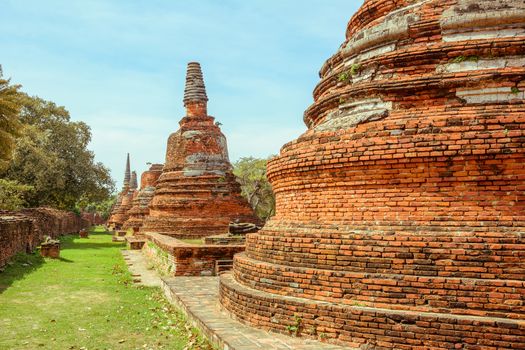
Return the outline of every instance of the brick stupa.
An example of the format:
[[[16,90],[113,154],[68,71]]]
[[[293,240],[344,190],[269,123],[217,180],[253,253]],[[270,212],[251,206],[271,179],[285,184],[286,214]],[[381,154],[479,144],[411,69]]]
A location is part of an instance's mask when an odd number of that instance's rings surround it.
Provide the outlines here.
[[[150,166],[149,170],[142,173],[141,178],[141,187],[132,202],[132,207],[128,212],[129,217],[122,227],[125,229],[132,228],[134,233],[139,233],[142,226],[144,218],[149,214],[149,205],[154,195],[155,190],[158,178],[162,174],[163,164],[154,164]]]
[[[124,228],[124,223],[128,220],[129,216],[129,212],[132,207],[132,203],[135,196],[137,192],[137,175],[134,170],[131,174],[128,191],[122,193],[120,205],[118,207],[115,211],[115,213],[112,219],[116,226],[117,227]]]
[[[252,222],[257,221],[250,206],[240,194],[240,187],[232,172],[232,167],[229,161],[226,139],[213,117],[207,115],[207,97],[201,70],[199,63],[192,62],[188,64],[184,97],[184,105],[186,109],[186,115],[179,123],[180,129],[169,137],[167,146],[166,159],[162,175],[159,177],[155,194],[150,204],[150,212],[144,221],[143,231],[160,233],[180,238],[195,238],[228,232],[228,225],[231,221]]]
[[[128,152],[127,156],[123,186],[121,190],[117,195],[117,199],[111,211],[111,213],[108,219],[108,226],[114,229],[119,229],[122,227],[117,224],[115,215],[117,214],[122,203],[122,201],[125,196],[129,191],[131,177],[130,164],[130,156]]]
[[[525,1],[451,1],[367,0],[349,22],[345,43],[320,71],[321,81],[314,91],[314,104],[303,114],[308,131],[282,148],[279,156],[268,163],[268,175],[276,195],[276,214],[259,233],[247,236],[246,252],[235,256],[233,273],[221,275],[221,304],[241,321],[266,329],[318,338],[361,349],[525,349],[525,59]]]

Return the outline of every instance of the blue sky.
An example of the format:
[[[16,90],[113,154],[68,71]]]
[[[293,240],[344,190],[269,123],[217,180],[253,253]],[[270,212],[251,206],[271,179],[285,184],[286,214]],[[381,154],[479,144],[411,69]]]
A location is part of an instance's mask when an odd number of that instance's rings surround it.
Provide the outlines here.
[[[164,162],[166,143],[169,134],[176,131],[184,112],[182,101],[186,63],[195,60],[201,62],[209,99],[209,113],[222,123],[222,129],[227,138],[232,162],[243,156],[265,157],[277,153],[282,145],[300,135],[305,129],[302,119],[303,112],[312,102],[312,91],[319,79],[318,72],[323,62],[332,55],[343,41],[347,22],[363,1],[343,0],[145,0],[141,1],[123,0],[0,0],[0,62],[6,76],[23,85],[25,91],[65,106],[74,120],[83,120],[92,127],[93,139],[90,148],[96,153],[96,159],[109,167],[120,188],[123,175],[126,151],[131,153],[132,168],[139,173],[147,168],[146,162]]]

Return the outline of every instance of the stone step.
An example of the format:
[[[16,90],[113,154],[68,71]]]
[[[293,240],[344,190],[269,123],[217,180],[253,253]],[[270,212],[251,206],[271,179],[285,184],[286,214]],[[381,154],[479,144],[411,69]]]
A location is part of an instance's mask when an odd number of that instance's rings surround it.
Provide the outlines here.
[[[370,273],[389,273],[409,275],[493,279],[511,279],[522,280],[525,273],[525,235],[521,232],[465,232],[459,230],[453,232],[423,231],[412,232],[391,230],[387,231],[376,230],[362,231],[343,227],[338,231],[328,227],[311,228],[311,232],[302,228],[292,229],[276,227],[270,223],[256,235],[247,235],[247,254],[258,260],[293,266],[345,271],[349,270]]]
[[[470,279],[405,275],[398,274],[353,272],[351,268],[346,271],[293,267],[260,261],[252,259],[243,252],[235,257],[235,276],[238,281],[250,287],[272,293],[301,297],[318,300],[335,302],[351,305],[357,304],[366,305],[371,304],[388,308],[430,312],[434,311],[461,314],[509,318],[525,318],[525,280]]]
[[[221,275],[220,295],[221,303],[239,319],[254,326],[284,333],[288,332],[289,327],[295,325],[299,318],[303,336],[321,337],[357,347],[374,346],[381,349],[411,349],[432,348],[445,349],[458,348],[481,349],[525,349],[525,320],[460,315],[432,312],[420,312],[388,309],[376,307],[353,306],[274,294],[253,289],[238,283],[230,272]]]

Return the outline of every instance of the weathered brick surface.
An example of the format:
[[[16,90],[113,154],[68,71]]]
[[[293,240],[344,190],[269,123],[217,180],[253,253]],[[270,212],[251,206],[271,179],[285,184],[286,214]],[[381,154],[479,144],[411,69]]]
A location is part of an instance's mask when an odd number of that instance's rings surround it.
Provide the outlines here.
[[[246,239],[245,235],[244,235],[223,234],[221,235],[210,236],[203,238],[205,244],[210,245],[245,245]]]
[[[384,308],[343,305],[339,303],[308,301],[291,297],[281,296],[247,288],[237,282],[229,273],[221,275],[220,298],[223,306],[241,320],[250,322],[262,328],[289,334],[288,326],[297,326],[297,316],[300,320],[299,335],[315,337],[328,341],[336,339],[346,345],[366,349],[382,350],[393,349],[434,349],[522,349],[525,342],[525,323],[510,319],[469,316],[457,316],[441,313],[400,311]]]
[[[76,233],[81,229],[89,226],[89,222],[81,218],[70,212],[60,211],[48,208],[36,208],[32,209],[26,209],[16,212],[0,211],[0,267],[16,254],[20,252],[29,252],[34,250],[43,240],[45,236],[50,236],[56,238],[63,234]]]
[[[199,63],[188,63],[188,73],[184,101],[186,116],[179,122],[180,126],[178,131],[170,135],[167,146],[166,159],[163,171],[158,180],[154,196],[149,207],[149,214],[144,220],[143,231],[160,233],[180,238],[201,237],[228,232],[228,226],[231,221],[250,222],[258,222],[252,210],[240,193],[240,187],[232,172],[232,167],[229,161],[226,140],[214,118],[207,115],[207,99]]]
[[[309,131],[282,147],[280,156],[269,162],[268,175],[276,195],[276,216],[257,234],[248,234],[246,252],[235,257],[233,276],[224,277],[221,298],[224,306],[243,321],[281,332],[297,312],[312,329],[311,334],[328,333],[327,338],[347,344],[382,349],[441,349],[458,348],[481,349],[525,349],[525,199],[523,195],[525,174],[525,3],[511,0],[486,1],[456,0],[403,1],[367,0],[349,23],[346,42],[321,68],[321,81],[314,91],[314,103],[303,115]],[[289,321],[277,323],[276,316]]]
[[[122,227],[125,229],[132,228],[135,234],[139,232],[143,224],[143,220],[149,213],[149,204],[153,198],[157,181],[160,175],[162,174],[163,164],[153,164],[148,171],[144,172],[141,177],[141,188],[133,199],[131,208],[128,212],[129,217]]]
[[[131,177],[129,188],[125,185],[119,197],[120,200],[117,204],[116,208],[112,214],[110,219],[112,224],[117,228],[123,228],[124,224],[129,218],[132,207],[132,203],[138,194],[137,187],[137,175],[135,171],[133,171]]]
[[[90,223],[91,226],[100,225],[104,225],[106,222],[101,215],[97,213],[93,213],[83,212],[82,214],[82,218]]]
[[[130,156],[128,152],[126,163],[125,173],[122,190],[118,193],[116,201],[111,211],[110,215],[108,219],[108,227],[113,230],[117,229],[121,229],[123,222],[119,222],[116,214],[123,211],[120,208],[124,199],[128,194],[130,190],[131,173],[130,166]]]
[[[147,239],[168,254],[168,259],[172,269],[172,275],[177,276],[210,276],[215,275],[215,265],[217,260],[231,260],[235,254],[244,251],[244,245],[210,245],[206,244],[202,245],[189,244],[169,236],[155,233],[144,233]],[[148,249],[147,243],[142,249]],[[148,251],[147,255],[153,254]]]

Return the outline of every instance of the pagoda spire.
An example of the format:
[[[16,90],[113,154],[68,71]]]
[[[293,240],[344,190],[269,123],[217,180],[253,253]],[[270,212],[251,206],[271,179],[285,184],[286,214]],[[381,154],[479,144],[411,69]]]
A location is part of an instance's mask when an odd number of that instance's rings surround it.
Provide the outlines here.
[[[187,67],[186,82],[183,101],[186,108],[188,116],[207,116],[207,103],[208,99],[201,69],[200,63],[196,62],[189,62]]]
[[[127,155],[127,159],[125,172],[124,183],[124,187],[129,186],[130,182],[130,156],[128,152]]]

